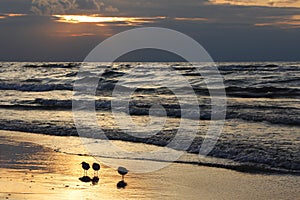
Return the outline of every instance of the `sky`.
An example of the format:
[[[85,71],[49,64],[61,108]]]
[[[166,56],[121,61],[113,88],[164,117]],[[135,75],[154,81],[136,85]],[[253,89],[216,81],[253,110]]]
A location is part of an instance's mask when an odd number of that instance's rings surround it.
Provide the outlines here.
[[[126,30],[139,27],[161,27],[176,30],[188,35],[200,43],[207,51],[215,61],[300,61],[300,0],[173,0],[0,0],[0,61],[83,61],[89,52],[101,42],[109,37]],[[156,55],[163,55],[154,51],[147,51],[146,55],[138,57],[155,59]]]

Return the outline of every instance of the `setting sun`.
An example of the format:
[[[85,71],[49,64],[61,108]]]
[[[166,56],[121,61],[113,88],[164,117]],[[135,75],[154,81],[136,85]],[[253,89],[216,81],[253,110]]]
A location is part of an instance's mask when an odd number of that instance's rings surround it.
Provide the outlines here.
[[[55,18],[56,16],[58,22],[71,23],[77,24],[78,23],[124,23],[128,24],[137,25],[141,23],[149,23],[154,21],[152,20],[163,19],[166,17],[108,17],[96,15],[54,15]]]

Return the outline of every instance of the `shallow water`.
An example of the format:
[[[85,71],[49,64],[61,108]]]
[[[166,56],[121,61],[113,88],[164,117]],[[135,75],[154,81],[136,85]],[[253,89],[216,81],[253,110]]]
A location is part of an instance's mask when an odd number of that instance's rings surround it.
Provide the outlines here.
[[[1,152],[9,152],[4,154],[0,154],[0,199],[47,199],[51,198],[58,199],[173,199],[273,199],[297,199],[299,192],[299,181],[300,176],[282,175],[250,174],[241,173],[229,170],[185,164],[171,163],[166,168],[150,173],[145,173],[141,174],[130,172],[126,175],[125,180],[128,186],[124,189],[118,189],[117,185],[121,178],[116,170],[107,166],[99,160],[96,160],[91,156],[76,155],[60,152],[57,148],[63,147],[63,143],[69,146],[68,150],[84,152],[84,146],[80,145],[80,139],[77,137],[60,137],[17,132],[8,132],[0,131],[1,143]],[[99,173],[100,181],[96,184],[80,182],[79,178],[83,176],[83,171],[80,164],[83,160],[89,163],[97,162],[101,164],[101,168]],[[159,147],[144,144],[128,143],[120,141],[116,141],[117,145],[132,144],[127,148],[134,151],[138,151],[147,146],[152,150]],[[89,177],[93,177],[93,172],[91,169],[87,171]],[[124,164],[124,160],[115,159],[120,161],[120,164]],[[157,161],[146,161],[151,164]]]

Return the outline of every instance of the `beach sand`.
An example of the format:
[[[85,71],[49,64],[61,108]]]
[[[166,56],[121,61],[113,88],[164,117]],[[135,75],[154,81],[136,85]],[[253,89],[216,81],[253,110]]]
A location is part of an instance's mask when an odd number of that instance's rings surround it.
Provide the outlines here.
[[[4,131],[0,131],[0,136],[1,140],[0,145],[0,158],[1,162],[0,167],[0,199],[117,199],[252,199],[299,199],[300,195],[300,177],[291,175],[261,174],[255,174],[243,173],[225,169],[199,166],[188,164],[182,164],[174,163],[165,168],[151,173],[137,174],[129,172],[125,179],[128,185],[125,189],[117,189],[117,183],[122,179],[117,171],[101,163],[100,178],[98,184],[80,182],[79,178],[83,176],[83,171],[80,164],[83,160],[89,163],[98,162],[95,158],[88,156],[81,156],[62,153],[49,146],[63,142],[67,145],[81,142],[75,138],[62,137],[16,132]],[[93,178],[93,170],[89,170],[87,174]],[[150,163],[155,161],[147,161]]]

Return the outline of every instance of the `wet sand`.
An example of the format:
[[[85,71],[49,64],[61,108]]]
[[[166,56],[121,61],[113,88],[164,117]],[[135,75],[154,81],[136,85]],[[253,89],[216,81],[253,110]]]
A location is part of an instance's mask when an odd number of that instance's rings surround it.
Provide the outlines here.
[[[1,140],[0,145],[0,175],[0,199],[299,199],[300,189],[300,177],[291,175],[261,174],[253,174],[243,173],[225,169],[198,166],[187,164],[178,164],[174,163],[163,169],[150,173],[140,174],[130,173],[124,178],[128,185],[125,189],[118,189],[117,184],[121,179],[120,175],[113,169],[101,163],[100,178],[98,184],[80,182],[79,178],[83,176],[83,171],[80,164],[83,160],[89,163],[98,162],[94,157],[73,155],[62,153],[54,149],[51,145],[64,142],[67,145],[76,143],[80,143],[79,139],[64,137],[48,136],[16,132],[0,131],[0,136]],[[93,170],[88,170],[88,175],[93,178]],[[146,161],[150,164],[155,161]]]

